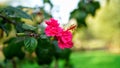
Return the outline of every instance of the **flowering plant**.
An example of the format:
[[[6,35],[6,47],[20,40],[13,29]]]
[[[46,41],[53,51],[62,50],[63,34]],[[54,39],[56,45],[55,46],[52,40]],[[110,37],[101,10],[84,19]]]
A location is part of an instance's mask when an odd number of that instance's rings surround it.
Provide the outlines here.
[[[57,38],[59,48],[63,49],[66,48],[71,48],[73,45],[72,38],[72,34],[69,30],[65,30],[59,26],[59,25],[58,21],[53,18],[49,19],[51,20],[46,21],[47,27],[45,28],[45,32],[47,36],[51,36],[55,38],[56,40]]]
[[[67,29],[62,28],[58,22],[58,21],[53,18],[49,17],[49,14],[48,14],[47,18],[41,18],[44,17],[44,13],[42,17],[42,15],[41,14],[40,16],[41,12],[29,14],[18,7],[19,8],[15,7],[8,6],[10,7],[6,7],[1,10],[0,19],[0,39],[4,38],[4,36],[7,37],[11,34],[12,29],[9,28],[13,28],[14,29],[13,36],[12,36],[4,41],[2,43],[6,45],[7,43],[7,46],[3,47],[3,53],[5,57],[6,60],[14,60],[14,57],[16,57],[21,60],[22,58],[24,61],[24,58],[29,59],[28,57],[30,57],[31,60],[35,60],[32,58],[37,58],[36,62],[40,65],[44,65],[45,64],[50,65],[50,64],[53,60],[57,60],[61,58],[64,58],[67,63],[71,53],[70,47],[71,48],[73,47],[72,36],[71,30],[74,29],[75,26],[73,26]],[[41,24],[44,20],[45,19],[47,19],[50,18],[50,19],[46,21],[44,22],[48,25],[46,27]],[[39,16],[41,20],[37,20],[37,16]],[[32,24],[30,24],[30,20],[31,22]],[[26,56],[27,55],[29,56]]]

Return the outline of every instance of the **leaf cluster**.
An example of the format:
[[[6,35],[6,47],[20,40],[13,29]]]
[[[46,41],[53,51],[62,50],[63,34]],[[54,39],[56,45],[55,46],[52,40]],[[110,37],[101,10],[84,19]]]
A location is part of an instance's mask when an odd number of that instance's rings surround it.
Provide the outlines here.
[[[98,2],[91,0],[81,0],[78,4],[78,8],[72,11],[71,14],[70,19],[73,18],[75,18],[77,20],[78,24],[79,27],[84,26],[86,26],[85,20],[88,14],[93,14],[91,15],[95,16],[95,12],[100,6],[99,2]]]

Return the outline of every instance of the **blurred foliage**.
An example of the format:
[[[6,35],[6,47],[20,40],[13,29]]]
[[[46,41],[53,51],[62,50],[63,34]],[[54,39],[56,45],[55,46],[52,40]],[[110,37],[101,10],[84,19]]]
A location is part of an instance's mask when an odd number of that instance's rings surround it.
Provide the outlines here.
[[[15,7],[7,6],[9,7],[1,8],[4,10],[0,10],[0,14],[4,16],[7,16],[9,18],[22,18],[31,19],[32,21],[32,19],[26,12],[22,11],[18,8],[13,8]]]
[[[45,4],[46,3],[49,3],[52,9],[53,5],[50,0],[43,0]]]
[[[120,7],[119,5],[120,1],[118,0],[108,0],[110,1],[105,1],[101,3],[103,5],[99,8],[100,9],[96,11],[95,16],[91,15],[93,14],[88,14],[85,21],[87,26],[87,28],[85,27],[80,27],[79,29],[79,26],[77,30],[74,34],[73,43],[74,41],[74,49],[77,50],[84,50],[82,51],[91,50],[106,50],[113,53],[120,53],[120,13],[119,15],[120,9],[119,11]],[[103,4],[104,2],[104,6]]]
[[[0,18],[1,16],[0,22],[1,20],[0,24],[0,28],[4,31],[5,31],[7,35],[8,35],[10,31],[11,30],[7,28],[11,28],[11,24],[17,25],[15,26],[18,32],[20,32],[24,30],[21,28],[22,24],[22,21],[19,19],[23,18],[30,19],[32,18],[25,12],[17,8],[11,7],[7,6],[9,7],[1,8],[0,13]],[[17,22],[16,23],[16,21],[17,21]],[[7,26],[7,24],[8,24],[8,25]]]
[[[103,1],[105,2],[104,6],[103,3],[101,3],[102,5],[97,11],[94,16],[92,14],[88,14],[85,21],[87,26],[87,28],[81,27],[83,28],[79,28],[79,26],[76,32],[74,35],[74,39],[73,39],[75,46],[75,48],[87,48],[85,49],[94,48],[107,48],[108,50],[111,49],[111,51],[116,52],[120,52],[120,13],[119,15],[120,9],[119,11],[120,7],[119,5],[120,1],[118,0],[111,0],[107,1]]]
[[[97,38],[105,40],[111,45],[118,45],[116,46],[120,45],[120,16],[119,11],[120,13],[120,7],[119,5],[120,1],[118,0],[113,0],[115,1],[111,0],[108,2],[110,3],[108,3],[103,7],[101,7],[101,8],[97,13],[95,18],[94,18],[90,16],[87,18],[87,22],[89,30],[91,30],[92,34]]]
[[[92,0],[81,0],[78,4],[78,8],[72,11],[71,14],[70,19],[73,18],[75,18],[77,20],[78,26],[78,27],[85,26],[86,26],[86,22],[85,21],[88,14],[92,14],[94,17],[95,13],[95,12],[100,6],[99,2]]]
[[[9,59],[13,59],[15,56],[19,58],[19,59],[23,59],[25,55],[25,54],[22,50],[22,46],[24,45],[23,40],[24,39],[18,38],[12,38],[4,43],[7,44],[5,43],[9,44],[5,47],[3,47],[3,52],[6,59],[6,60]]]

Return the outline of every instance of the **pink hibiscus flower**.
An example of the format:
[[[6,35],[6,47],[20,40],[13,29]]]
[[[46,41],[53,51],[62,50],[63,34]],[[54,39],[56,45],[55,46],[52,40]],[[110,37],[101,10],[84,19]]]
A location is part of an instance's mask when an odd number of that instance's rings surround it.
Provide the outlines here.
[[[59,25],[58,21],[53,18],[49,18],[51,19],[47,21],[45,21],[48,26],[56,27],[60,26]]]
[[[64,31],[66,30],[64,30],[60,27],[59,26],[58,21],[52,18],[50,20],[46,21],[47,27],[45,28],[45,32],[47,36],[52,36],[56,38],[57,38],[58,42],[58,46],[62,49],[67,48],[72,48],[73,44],[72,39],[72,33],[68,30]]]
[[[47,36],[59,36],[61,34],[62,30],[62,28],[58,27],[47,26],[45,29],[45,32]]]
[[[64,31],[60,34],[62,35],[57,37],[58,41],[58,46],[62,49],[67,48],[69,48],[73,47],[72,36],[71,32],[69,31]]]
[[[47,36],[57,36],[61,34],[59,33],[61,33],[63,29],[60,27],[59,26],[58,21],[52,18],[50,20],[46,21],[47,27],[45,28],[45,32]]]

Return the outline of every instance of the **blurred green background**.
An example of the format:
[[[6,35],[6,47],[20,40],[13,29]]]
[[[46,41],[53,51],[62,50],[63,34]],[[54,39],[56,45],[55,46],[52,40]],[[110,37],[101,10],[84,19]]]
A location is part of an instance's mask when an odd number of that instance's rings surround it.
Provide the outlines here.
[[[31,6],[31,7],[28,5],[29,8],[25,9],[23,9],[24,11],[28,10],[28,12],[26,13],[30,14],[33,12],[38,12],[38,9],[34,10],[33,8],[37,8],[40,7],[39,11],[41,15],[35,16],[35,21],[37,22],[41,22],[45,19],[47,19],[51,17],[53,17],[59,20],[61,25],[77,25],[77,28],[73,30],[73,37],[74,47],[70,50],[72,50],[72,52],[70,56],[70,64],[68,67],[64,67],[64,65],[65,61],[61,59],[58,64],[58,68],[120,68],[120,4],[120,0],[77,0],[76,3],[72,3],[73,1],[74,0],[70,0],[70,2],[69,2],[62,0],[55,3],[53,2],[56,0],[44,0],[38,1],[42,2],[42,5],[34,6],[29,2],[33,2],[30,0],[26,1],[20,0],[1,0],[0,3],[0,7],[3,7],[11,5],[14,6],[21,5],[25,7],[26,7],[26,4],[30,4]],[[3,44],[4,41],[16,35],[13,33],[15,33],[14,29],[11,31],[9,36],[2,35],[2,31],[0,28],[0,68],[7,68],[11,67],[12,68],[12,63],[10,62],[5,64],[3,62],[5,58],[3,54],[2,49],[4,45]],[[36,63],[38,62],[29,62],[29,60],[25,59],[24,60],[18,61],[17,62],[17,68],[44,68],[46,67],[41,67]],[[62,3],[65,3],[67,8],[71,9],[73,10],[61,9],[60,5],[62,5]],[[34,25],[35,24],[31,21],[27,20],[22,19],[26,23]],[[55,64],[55,61],[53,61],[50,67],[50,68],[54,68]],[[77,5],[73,7],[72,6],[68,6],[71,4]],[[46,10],[46,4],[50,4],[47,7],[48,9]],[[67,6],[68,3],[69,5]]]

